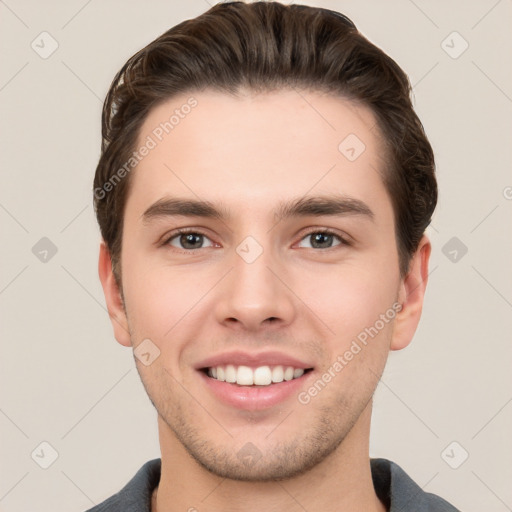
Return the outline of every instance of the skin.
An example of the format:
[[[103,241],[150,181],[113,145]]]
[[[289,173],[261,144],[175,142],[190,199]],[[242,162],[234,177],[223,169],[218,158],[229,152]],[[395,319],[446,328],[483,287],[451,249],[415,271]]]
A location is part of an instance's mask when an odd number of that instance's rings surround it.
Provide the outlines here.
[[[385,155],[373,113],[368,108],[331,95],[286,89],[258,95],[245,91],[237,97],[207,90],[193,95],[199,104],[134,169],[125,211],[121,264],[123,301],[113,276],[108,248],[100,244],[99,272],[116,339],[122,345],[135,348],[148,337],[160,350],[160,356],[147,367],[135,359],[144,386],[157,411],[162,461],[161,479],[153,504],[153,511],[198,510],[217,511],[386,510],[373,490],[368,451],[372,397],[390,350],[402,349],[411,341],[420,317],[427,280],[430,242],[423,236],[406,276],[400,277],[392,204],[382,181]],[[307,404],[301,404],[296,396],[263,411],[244,411],[220,402],[207,388],[194,367],[207,357],[237,348],[249,352],[277,349],[307,362],[314,368],[303,385],[306,391],[348,349],[361,331],[370,326],[398,300],[403,309]],[[303,197],[330,196],[334,193],[362,201],[374,214],[310,215],[278,219],[273,211],[281,202]],[[163,216],[144,222],[143,213],[164,196],[208,201],[231,213],[225,220],[192,216]],[[141,128],[139,142],[143,142],[156,126],[187,101],[191,94],[173,98],[151,111]],[[352,132],[367,146],[356,160],[351,162],[337,149],[341,141]],[[235,249],[249,235],[264,249],[261,255],[249,265]],[[201,248],[191,248],[178,236],[165,243],[177,228],[191,228],[206,238],[194,238]],[[248,465],[236,454],[248,442],[254,443],[262,457]],[[330,229],[343,238],[327,237],[320,248],[313,234]]]

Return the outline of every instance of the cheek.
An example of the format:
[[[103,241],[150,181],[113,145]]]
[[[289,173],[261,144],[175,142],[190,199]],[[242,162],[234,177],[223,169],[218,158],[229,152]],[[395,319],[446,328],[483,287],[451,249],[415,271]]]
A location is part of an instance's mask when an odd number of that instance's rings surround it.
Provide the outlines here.
[[[384,274],[380,274],[375,265],[369,269],[353,265],[344,267],[331,267],[323,271],[317,271],[311,281],[313,285],[303,286],[301,294],[311,308],[329,328],[333,337],[343,343],[356,336],[363,330],[374,325],[376,321],[392,307],[396,299],[398,288],[398,269],[395,276],[391,268]]]
[[[207,270],[201,272],[185,265],[174,267],[153,261],[148,257],[132,255],[123,262],[123,270],[126,276],[126,282],[123,286],[124,290],[128,317],[133,335],[139,339],[150,338],[162,350],[168,350],[169,345],[178,350],[179,334],[192,321],[197,322],[196,316],[201,309],[202,299],[214,285],[218,277]]]

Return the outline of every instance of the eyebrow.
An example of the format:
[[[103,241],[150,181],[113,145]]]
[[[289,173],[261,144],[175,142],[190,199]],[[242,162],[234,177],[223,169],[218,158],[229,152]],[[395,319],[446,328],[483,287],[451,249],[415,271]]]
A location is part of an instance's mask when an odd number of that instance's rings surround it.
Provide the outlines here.
[[[309,216],[336,216],[359,215],[373,220],[374,214],[370,208],[361,200],[345,196],[335,195],[303,197],[280,203],[274,211],[274,216],[281,220],[294,217]],[[221,206],[216,206],[209,201],[164,197],[151,205],[141,216],[144,223],[149,223],[154,219],[176,216],[184,216],[210,218],[226,221],[230,218],[229,210]]]

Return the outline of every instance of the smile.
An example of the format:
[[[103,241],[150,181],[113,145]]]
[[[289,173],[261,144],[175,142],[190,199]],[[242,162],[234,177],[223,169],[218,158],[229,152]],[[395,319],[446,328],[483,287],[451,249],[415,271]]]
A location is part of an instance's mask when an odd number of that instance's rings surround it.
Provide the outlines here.
[[[211,367],[204,370],[208,376],[219,381],[236,384],[243,386],[265,386],[286,381],[290,381],[299,378],[306,372],[312,369],[296,368],[292,366],[274,365],[276,366],[259,366],[254,368],[249,366],[228,364]]]

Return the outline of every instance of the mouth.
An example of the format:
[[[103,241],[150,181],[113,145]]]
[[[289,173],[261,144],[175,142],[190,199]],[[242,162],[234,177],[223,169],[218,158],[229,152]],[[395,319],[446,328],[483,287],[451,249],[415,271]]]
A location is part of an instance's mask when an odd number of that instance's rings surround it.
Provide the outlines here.
[[[286,404],[293,404],[293,400],[298,400],[299,393],[309,385],[309,381],[315,376],[314,368],[299,368],[291,366],[271,365],[253,367],[244,365],[227,365],[204,367],[197,372],[205,386],[205,391],[215,400],[239,411],[269,411],[274,407]]]
[[[255,367],[240,365],[228,364],[209,367],[199,369],[208,377],[214,380],[240,386],[251,387],[264,387],[299,379],[304,375],[312,371],[314,368],[301,368],[292,366],[276,365],[266,365]]]
[[[215,401],[239,410],[254,411],[268,410],[275,406],[293,403],[292,400],[297,397],[301,390],[305,388],[315,375],[314,367],[311,362],[281,351],[271,350],[256,353],[238,350],[222,353],[218,353],[198,363],[195,368],[204,386],[204,392]]]

